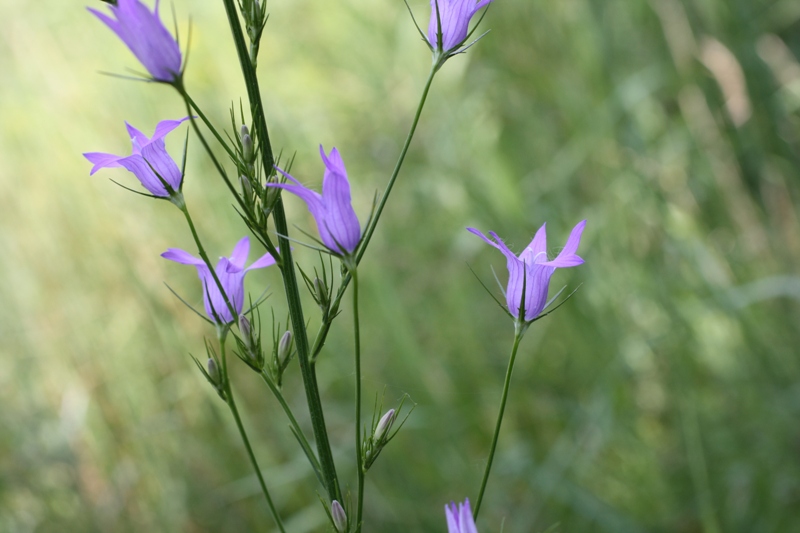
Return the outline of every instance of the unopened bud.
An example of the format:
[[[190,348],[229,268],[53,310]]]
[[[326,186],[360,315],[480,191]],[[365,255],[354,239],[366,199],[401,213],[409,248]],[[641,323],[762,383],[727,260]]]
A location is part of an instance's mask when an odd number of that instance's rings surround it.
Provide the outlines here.
[[[252,198],[253,192],[252,186],[248,178],[244,175],[240,175],[239,179],[243,195],[247,198]]]
[[[210,357],[207,362],[207,372],[213,383],[218,384],[220,383],[220,375],[218,367],[214,359]]]
[[[278,363],[283,369],[288,362],[288,359],[291,353],[292,347],[293,337],[291,331],[287,331],[283,335],[280,340],[278,345],[277,356]]]
[[[382,416],[377,425],[372,439],[376,442],[380,442],[386,435],[391,428],[395,419],[395,409],[391,409]]]
[[[335,528],[340,533],[345,533],[347,530],[347,517],[345,512],[342,506],[337,500],[333,500],[331,506],[331,513]]]
[[[325,281],[317,277],[315,278],[313,283],[316,296],[319,305],[323,310],[327,309],[328,305],[328,289]]]
[[[249,343],[251,336],[252,331],[250,322],[245,315],[239,315],[239,329],[242,336],[245,342]]]
[[[246,125],[241,125],[241,138],[243,158],[246,163],[252,162],[254,154],[253,151],[253,142],[248,129]]]

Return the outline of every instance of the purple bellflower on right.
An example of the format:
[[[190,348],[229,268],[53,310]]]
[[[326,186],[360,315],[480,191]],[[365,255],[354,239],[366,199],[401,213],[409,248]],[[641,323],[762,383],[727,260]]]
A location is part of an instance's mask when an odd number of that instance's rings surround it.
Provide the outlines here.
[[[316,222],[322,242],[334,255],[351,256],[360,242],[361,230],[359,222],[351,203],[350,185],[343,161],[337,149],[333,148],[329,155],[320,145],[320,155],[326,167],[322,185],[323,193],[320,194],[304,186],[296,179],[281,169],[276,167],[277,171],[293,183],[267,183],[266,186],[281,188],[301,198],[307,205]]]
[[[90,175],[103,168],[110,167],[123,167],[135,175],[144,187],[152,194],[158,197],[167,198],[172,195],[164,183],[174,192],[180,191],[183,178],[182,172],[166,150],[164,137],[190,117],[186,117],[179,120],[166,120],[158,123],[151,139],[140,131],[126,122],[126,126],[132,143],[132,154],[128,156],[119,156],[114,154],[93,152],[83,154],[93,165]]]
[[[156,81],[172,83],[181,78],[182,57],[178,43],[165,27],[158,14],[160,0],[156,0],[153,13],[139,0],[117,0],[116,5],[108,5],[114,18],[93,8],[87,9],[114,31],[142,64]]]
[[[502,252],[506,256],[509,276],[506,292],[507,307],[510,314],[520,322],[528,323],[536,319],[542,312],[546,304],[551,276],[557,268],[571,267],[583,264],[584,260],[576,254],[586,222],[584,219],[574,227],[563,249],[553,261],[547,261],[546,224],[540,227],[529,246],[517,257],[494,232],[489,232],[491,240],[475,228],[466,228],[471,232]],[[524,305],[524,316],[520,316],[520,305]]]
[[[459,502],[458,506],[453,502],[445,506],[445,512],[448,528],[448,533],[478,533],[473,517],[468,497],[463,504]]]
[[[456,53],[456,49],[462,45],[467,38],[469,31],[469,25],[472,18],[478,11],[492,2],[494,0],[482,0],[476,3],[476,0],[431,0],[431,15],[427,36],[428,42],[434,51],[450,56]]]

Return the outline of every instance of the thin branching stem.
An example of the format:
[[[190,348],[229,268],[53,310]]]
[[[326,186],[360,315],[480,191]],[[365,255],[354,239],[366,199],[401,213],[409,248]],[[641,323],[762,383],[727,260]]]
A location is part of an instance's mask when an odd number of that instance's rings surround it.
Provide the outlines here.
[[[276,524],[281,533],[286,533],[284,526],[271,497],[266,485],[260,468],[256,459],[246,432],[242,422],[232,393],[231,382],[228,372],[225,345],[226,336],[224,332],[219,335],[220,353],[222,365],[222,376],[226,402],[235,421],[241,437],[246,449],[248,457],[256,474],[263,493]]]
[[[487,484],[492,465],[501,427],[508,395],[514,363],[520,342],[524,334],[524,330],[518,327],[515,333],[515,337],[506,373],[505,378],[499,412],[497,417],[495,429],[485,470],[480,489],[475,505],[473,513],[473,518],[477,520],[478,515]]]
[[[362,388],[360,333],[359,310],[358,306],[359,288],[357,270],[354,266],[350,271],[353,282],[353,304],[354,338],[355,380],[355,444],[357,464],[357,474],[358,478],[357,487],[358,493],[357,504],[356,533],[361,532],[363,507],[365,470],[363,465],[362,434],[361,420]]]
[[[395,166],[369,225],[365,230],[363,239],[356,256],[356,264],[359,264],[365,252],[377,225],[387,201],[401,169],[413,138],[431,87],[434,78],[438,68],[434,65],[428,75],[414,118]],[[311,353],[312,361],[316,359],[324,344],[333,320],[337,314],[338,309],[347,286],[351,280],[349,273],[342,281],[342,285],[331,306],[330,318],[322,323],[316,336]]]

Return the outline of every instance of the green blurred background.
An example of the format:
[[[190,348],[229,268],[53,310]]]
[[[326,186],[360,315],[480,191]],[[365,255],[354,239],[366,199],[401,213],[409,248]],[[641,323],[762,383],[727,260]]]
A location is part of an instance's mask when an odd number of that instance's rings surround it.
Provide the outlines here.
[[[366,532],[444,531],[443,503],[477,495],[513,328],[469,272],[468,263],[489,283],[493,266],[505,280],[503,256],[463,230],[468,225],[495,230],[518,251],[547,220],[551,251],[558,252],[575,222],[589,220],[580,251],[587,264],[556,273],[553,286],[582,287],[556,314],[532,327],[522,345],[493,474],[479,524],[481,532],[540,532],[556,524],[563,532],[800,532],[800,234],[798,227],[800,140],[800,5],[794,0],[497,0],[483,22],[491,32],[477,47],[449,62],[438,76],[401,178],[362,268],[365,403],[385,388],[387,403],[407,392],[418,405],[408,424],[368,474]],[[149,134],[158,120],[185,116],[179,98],[168,88],[100,76],[140,66],[122,44],[78,2],[0,2],[0,406],[0,532],[127,531],[237,532],[271,530],[271,522],[225,406],[199,375],[188,354],[200,355],[210,330],[170,295],[164,281],[200,305],[199,284],[193,271],[158,257],[168,246],[193,247],[179,213],[168,204],[131,195],[108,180],[132,181],[121,169],[91,176],[82,151],[126,152],[125,118]],[[322,179],[317,144],[339,147],[348,166],[357,210],[365,221],[374,192],[383,188],[404,138],[430,62],[401,0],[272,0],[259,66],[274,147],[297,155],[294,174],[313,185]],[[316,484],[275,402],[249,369],[234,365],[239,401],[275,498],[292,532],[325,531]],[[224,126],[229,105],[245,95],[220,1],[173,1],[183,37],[191,17],[193,31],[186,85],[212,118]],[[353,489],[351,313],[346,306],[318,366],[326,414],[342,480]],[[246,231],[195,139],[191,140],[186,193],[212,257],[226,254]],[[284,316],[281,283],[274,269],[250,274],[247,284],[256,295],[270,284],[278,316]],[[303,425],[309,420],[296,365],[284,389]],[[301,202],[287,199],[291,221],[306,230],[314,227]],[[420,21],[429,16],[426,0],[411,1]],[[318,318],[309,298],[305,307],[314,331]],[[298,261],[313,266],[314,255],[298,249]],[[179,154],[183,129],[167,144]]]

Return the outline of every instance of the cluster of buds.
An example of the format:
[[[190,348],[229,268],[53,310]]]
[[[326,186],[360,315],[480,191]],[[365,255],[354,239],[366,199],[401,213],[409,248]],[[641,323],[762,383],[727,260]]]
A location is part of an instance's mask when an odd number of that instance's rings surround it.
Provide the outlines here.
[[[268,16],[266,12],[266,3],[263,3],[258,0],[241,0],[239,4],[242,16],[245,22],[246,32],[250,42],[250,59],[254,67],[257,65],[257,59],[259,44]]]

